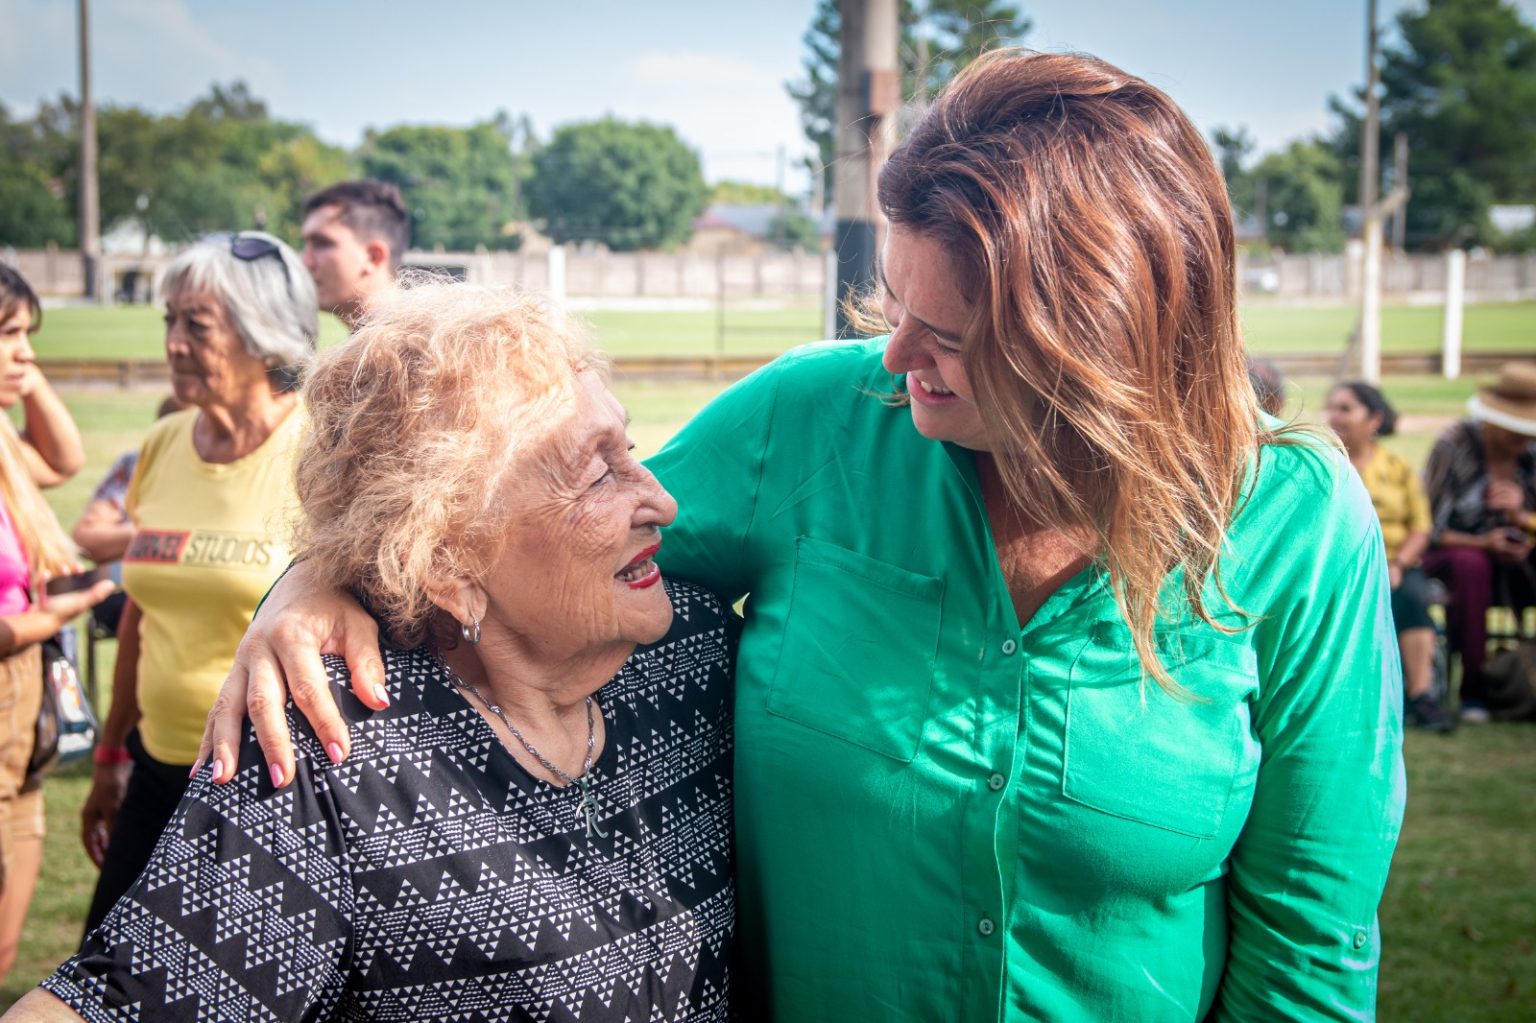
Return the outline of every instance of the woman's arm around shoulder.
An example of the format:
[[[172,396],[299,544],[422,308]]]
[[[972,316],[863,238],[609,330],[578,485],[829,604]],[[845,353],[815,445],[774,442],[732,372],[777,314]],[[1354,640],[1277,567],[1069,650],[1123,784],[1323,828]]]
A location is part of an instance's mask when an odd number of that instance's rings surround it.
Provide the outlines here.
[[[213,781],[228,782],[245,718],[249,716],[264,756],[284,781],[294,777],[294,749],[284,709],[290,697],[313,728],[319,743],[337,763],[350,752],[350,736],[333,697],[321,655],[338,654],[345,660],[353,693],[367,706],[378,710],[388,705],[377,623],[350,594],[313,575],[307,563],[297,562],[272,586],[238,647],[234,663],[210,713],[196,764],[217,761],[222,768]]]

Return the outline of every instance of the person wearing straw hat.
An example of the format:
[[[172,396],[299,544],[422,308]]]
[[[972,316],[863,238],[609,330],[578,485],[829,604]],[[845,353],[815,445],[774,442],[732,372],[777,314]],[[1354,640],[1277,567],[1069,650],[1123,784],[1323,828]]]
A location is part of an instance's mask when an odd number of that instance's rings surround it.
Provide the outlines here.
[[[1482,672],[1487,642],[1486,614],[1495,601],[1519,608],[1536,605],[1536,575],[1532,562],[1532,536],[1536,531],[1536,362],[1510,362],[1500,368],[1495,384],[1481,388],[1468,402],[1468,417],[1445,430],[1432,449],[1426,467],[1426,489],[1432,512],[1431,547],[1422,560],[1425,572],[1447,584],[1450,600],[1447,612],[1448,633],[1462,663],[1461,714],[1464,722],[1479,723],[1489,720]]]

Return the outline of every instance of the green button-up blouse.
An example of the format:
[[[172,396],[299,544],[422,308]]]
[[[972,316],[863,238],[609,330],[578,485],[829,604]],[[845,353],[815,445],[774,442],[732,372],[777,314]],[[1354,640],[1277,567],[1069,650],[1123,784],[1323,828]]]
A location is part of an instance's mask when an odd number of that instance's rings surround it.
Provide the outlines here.
[[[1379,529],[1359,479],[1342,458],[1318,443],[1265,446],[1256,464],[1220,570],[1232,603],[1253,615],[1251,627],[1228,633],[1196,621],[1160,626],[1157,645],[1186,696],[1146,683],[1100,567],[1072,577],[1020,628],[995,556],[971,454],[917,434],[908,410],[880,400],[896,385],[879,364],[883,340],[804,347],[739,383],[711,404],[649,463],[681,508],[663,543],[664,569],[748,602],[738,665],[736,769],[740,954],[737,1005],[782,1021],[1181,1020],[1364,1019],[1372,1016],[1380,944],[1375,916],[1404,807],[1400,678]]]

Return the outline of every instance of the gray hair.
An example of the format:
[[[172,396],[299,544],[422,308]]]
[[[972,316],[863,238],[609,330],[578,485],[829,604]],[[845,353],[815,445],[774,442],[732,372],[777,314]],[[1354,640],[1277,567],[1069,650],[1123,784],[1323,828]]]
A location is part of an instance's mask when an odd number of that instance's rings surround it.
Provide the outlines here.
[[[262,231],[210,235],[179,255],[166,269],[161,290],[167,294],[185,290],[204,292],[221,302],[233,327],[248,351],[267,364],[280,390],[292,385],[315,351],[318,332],[318,304],[314,282],[295,252],[280,240]],[[236,240],[266,241],[275,246],[274,254],[245,259],[234,254]]]

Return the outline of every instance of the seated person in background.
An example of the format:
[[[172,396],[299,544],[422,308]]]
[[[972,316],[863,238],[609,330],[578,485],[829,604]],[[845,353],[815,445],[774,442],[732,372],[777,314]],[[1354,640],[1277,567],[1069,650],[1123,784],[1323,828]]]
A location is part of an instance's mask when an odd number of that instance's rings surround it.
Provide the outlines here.
[[[715,595],[687,584],[664,585],[653,557],[677,506],[632,453],[623,412],[570,323],[540,301],[510,292],[437,282],[389,296],[349,343],[322,356],[304,392],[313,424],[295,478],[301,509],[296,550],[308,566],[368,601],[390,638],[370,651],[386,678],[387,708],[372,712],[350,694],[341,658],[315,664],[349,721],[350,757],[324,747],[290,704],[287,719],[299,753],[292,781],[268,770],[248,726],[232,785],[213,785],[218,763],[199,772],[142,876],[75,956],[6,1020],[158,1020],[727,1019],[733,923],[730,677],[735,619]]]
[[[110,579],[121,585],[121,560],[133,537],[134,527],[125,504],[129,484],[140,455],[140,449],[136,448],[121,454],[108,469],[73,528],[72,538],[84,553],[99,565],[108,565]],[[92,610],[92,616],[98,627],[107,632],[115,632],[127,599],[127,594],[119,590]],[[163,399],[156,413],[157,420],[185,407],[173,394]]]
[[[1478,723],[1489,720],[1482,669],[1487,647],[1487,611],[1495,602],[1522,609],[1536,603],[1536,578],[1533,574],[1531,533],[1536,524],[1536,363],[1513,361],[1501,367],[1495,385],[1482,388],[1468,401],[1469,418],[1452,425],[1435,443],[1425,467],[1426,487],[1432,515],[1431,548],[1422,561],[1426,572],[1448,586],[1447,626],[1452,645],[1459,651],[1462,667],[1461,720]]]
[[[1378,388],[1361,381],[1339,383],[1329,394],[1326,405],[1327,422],[1343,443],[1352,465],[1359,471],[1381,523],[1392,591],[1391,606],[1402,659],[1407,723],[1433,731],[1448,732],[1455,724],[1432,693],[1436,635],[1427,610],[1426,578],[1418,565],[1429,542],[1430,516],[1427,502],[1414,469],[1400,455],[1377,443],[1377,438],[1393,435],[1397,416]]]

